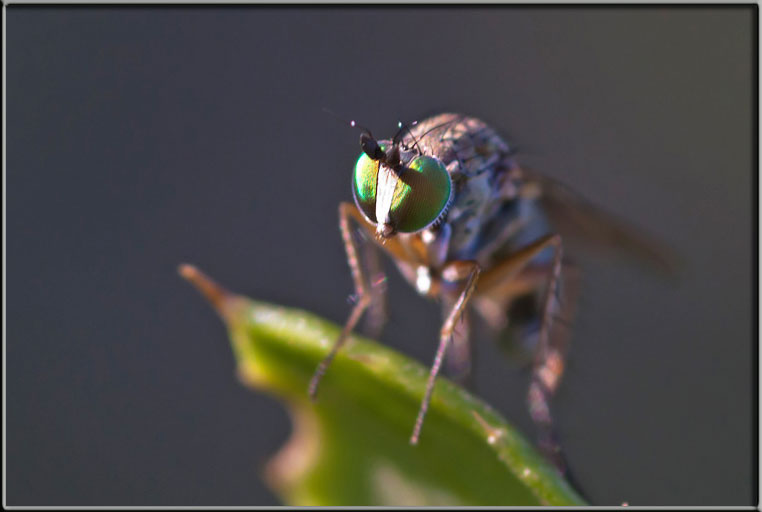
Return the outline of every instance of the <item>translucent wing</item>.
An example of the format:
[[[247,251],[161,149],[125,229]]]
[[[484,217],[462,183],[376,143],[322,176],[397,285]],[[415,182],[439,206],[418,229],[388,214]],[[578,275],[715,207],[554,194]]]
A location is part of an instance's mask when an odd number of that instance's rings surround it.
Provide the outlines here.
[[[531,188],[536,188],[539,203],[553,225],[567,242],[587,248],[600,251],[608,251],[613,250],[660,273],[675,277],[678,265],[677,258],[673,251],[662,242],[625,221],[594,205],[562,183],[530,169],[521,168],[522,181]]]

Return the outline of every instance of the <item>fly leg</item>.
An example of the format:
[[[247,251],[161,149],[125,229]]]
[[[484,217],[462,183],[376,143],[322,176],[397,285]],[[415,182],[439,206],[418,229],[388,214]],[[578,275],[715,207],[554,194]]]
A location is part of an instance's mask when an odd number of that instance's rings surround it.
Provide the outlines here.
[[[552,266],[540,313],[540,328],[537,351],[535,356],[527,398],[530,414],[539,431],[539,447],[556,466],[561,473],[565,473],[566,466],[550,412],[550,400],[557,388],[564,370],[564,352],[558,343],[551,343],[550,334],[555,312],[558,308],[557,291],[560,280],[562,261],[562,246],[560,236],[556,235],[548,241],[554,250]]]
[[[410,441],[411,444],[417,444],[424,419],[430,403],[435,381],[441,366],[448,346],[451,340],[455,326],[475,289],[476,282],[480,272],[480,268],[476,262],[468,261],[456,261],[451,263],[444,269],[443,274],[444,279],[450,282],[458,282],[466,278],[466,282],[458,298],[443,324],[440,333],[440,341],[427,383],[425,392]]]
[[[339,224],[346,253],[354,284],[356,300],[350,315],[346,322],[342,331],[328,354],[320,363],[314,373],[309,385],[309,394],[311,399],[315,399],[319,383],[330,364],[360,319],[365,310],[370,306],[373,296],[370,290],[367,274],[362,267],[358,254],[357,246],[350,227],[350,217],[353,213],[354,206],[343,201],[339,206]]]
[[[546,404],[556,390],[564,369],[569,340],[571,332],[571,324],[574,318],[578,294],[580,272],[578,267],[566,260],[562,260],[561,276],[557,279],[556,292],[548,298],[550,313],[547,328],[545,366],[548,368],[542,368],[543,354],[538,351],[533,368],[533,379],[537,377],[540,386],[544,385],[543,376],[555,375],[549,379],[554,382],[550,392],[545,398]],[[586,495],[569,466],[553,425],[549,424],[544,433],[540,431],[540,447],[551,459],[559,470],[564,474],[567,481],[586,499]],[[537,350],[542,350],[544,345],[540,344]],[[528,395],[531,410],[531,399]]]
[[[350,227],[350,221],[354,220],[361,229],[368,243],[374,243],[375,227],[368,223],[354,204],[342,201],[339,206],[339,225],[353,280],[357,300],[343,329],[327,356],[320,362],[309,384],[309,395],[314,400],[316,396],[318,386],[328,367],[355,327],[363,314],[382,293],[383,286],[374,293],[373,286],[369,282],[369,272],[364,269],[358,254],[357,246]],[[385,241],[382,245],[375,244],[396,261],[404,264],[401,270],[415,269],[424,262],[412,258],[398,240],[393,238]]]
[[[568,335],[569,313],[573,303],[572,299],[562,301],[558,299],[563,257],[561,236],[557,234],[551,234],[543,237],[508,257],[482,277],[480,293],[475,302],[478,309],[489,323],[499,325],[497,311],[506,311],[506,307],[512,300],[536,289],[538,285],[546,284],[540,304],[540,327],[527,398],[530,415],[538,429],[539,446],[548,459],[552,461],[561,472],[565,471],[565,464],[550,412],[550,400],[558,386],[564,367],[565,346]],[[541,253],[548,249],[553,249],[553,259],[549,266],[539,274],[527,266]],[[564,287],[565,295],[571,296],[571,292]],[[557,314],[564,309],[563,315]]]
[[[473,389],[473,371],[475,347],[471,338],[469,312],[468,308],[463,311],[453,330],[452,337],[451,346],[445,357],[445,371],[449,378],[469,389]],[[446,316],[454,306],[455,300],[445,300],[443,302],[443,309]],[[456,295],[453,299],[457,299]]]
[[[377,248],[366,234],[362,249],[363,261],[367,270],[367,289],[371,297],[364,323],[365,331],[371,338],[378,338],[387,320],[386,297],[386,277],[381,266],[379,259],[379,252]]]

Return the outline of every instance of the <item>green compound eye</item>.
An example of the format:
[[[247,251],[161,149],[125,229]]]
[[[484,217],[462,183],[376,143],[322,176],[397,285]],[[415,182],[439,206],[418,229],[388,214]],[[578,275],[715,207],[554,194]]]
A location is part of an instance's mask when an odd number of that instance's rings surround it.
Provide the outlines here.
[[[367,219],[373,223],[377,223],[375,212],[377,182],[379,166],[379,162],[373,160],[363,152],[356,163],[353,175],[353,193],[355,202]],[[382,149],[386,149],[382,143]]]
[[[442,162],[434,157],[420,156],[413,159],[406,170],[401,175],[396,187],[390,211],[390,216],[397,231],[407,233],[420,231],[436,221],[446,210],[451,198],[452,184],[450,176]]]
[[[422,230],[437,220],[445,211],[451,198],[452,184],[449,174],[440,160],[425,156],[420,156],[413,159],[401,175],[396,184],[389,212],[389,216],[396,232],[411,233]],[[376,205],[379,164],[364,153],[357,160],[353,176],[353,193],[356,204],[370,222],[377,225]],[[385,151],[389,145],[382,143],[381,147]]]

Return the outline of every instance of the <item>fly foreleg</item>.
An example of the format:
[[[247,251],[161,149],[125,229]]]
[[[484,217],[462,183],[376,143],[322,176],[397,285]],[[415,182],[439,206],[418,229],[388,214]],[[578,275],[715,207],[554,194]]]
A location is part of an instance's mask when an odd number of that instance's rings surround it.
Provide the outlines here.
[[[365,239],[362,245],[362,254],[368,280],[367,283],[367,290],[371,296],[371,298],[365,318],[364,327],[365,333],[372,338],[378,338],[387,320],[386,295],[386,277],[383,271],[379,256],[379,251],[376,245],[365,234]]]
[[[474,290],[480,272],[480,268],[477,263],[469,261],[457,261],[448,265],[443,272],[444,279],[451,282],[462,281],[465,277],[466,283],[452,309],[445,320],[440,333],[440,341],[427,383],[424,397],[421,404],[412,435],[410,440],[411,444],[417,444],[424,419],[430,403],[434,385],[456,325],[468,302]]]
[[[316,396],[318,386],[328,367],[355,327],[365,311],[371,304],[373,296],[370,290],[367,272],[363,268],[358,253],[357,247],[350,228],[350,222],[354,207],[349,203],[342,202],[339,206],[339,226],[354,284],[356,300],[350,315],[346,322],[342,331],[328,354],[320,363],[315,371],[309,385],[309,396],[314,400]]]

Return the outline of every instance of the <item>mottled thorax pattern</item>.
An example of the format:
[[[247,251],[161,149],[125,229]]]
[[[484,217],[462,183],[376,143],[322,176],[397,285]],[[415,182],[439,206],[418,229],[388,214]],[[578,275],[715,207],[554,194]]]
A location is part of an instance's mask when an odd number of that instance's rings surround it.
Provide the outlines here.
[[[450,225],[448,259],[472,259],[484,242],[481,238],[482,230],[500,210],[502,206],[511,197],[506,197],[506,180],[510,180],[508,171],[510,148],[494,131],[478,119],[456,114],[443,114],[425,120],[414,126],[404,142],[413,151],[419,150],[425,155],[435,156],[443,162],[452,178],[454,186],[454,196],[446,216],[441,224]]]

